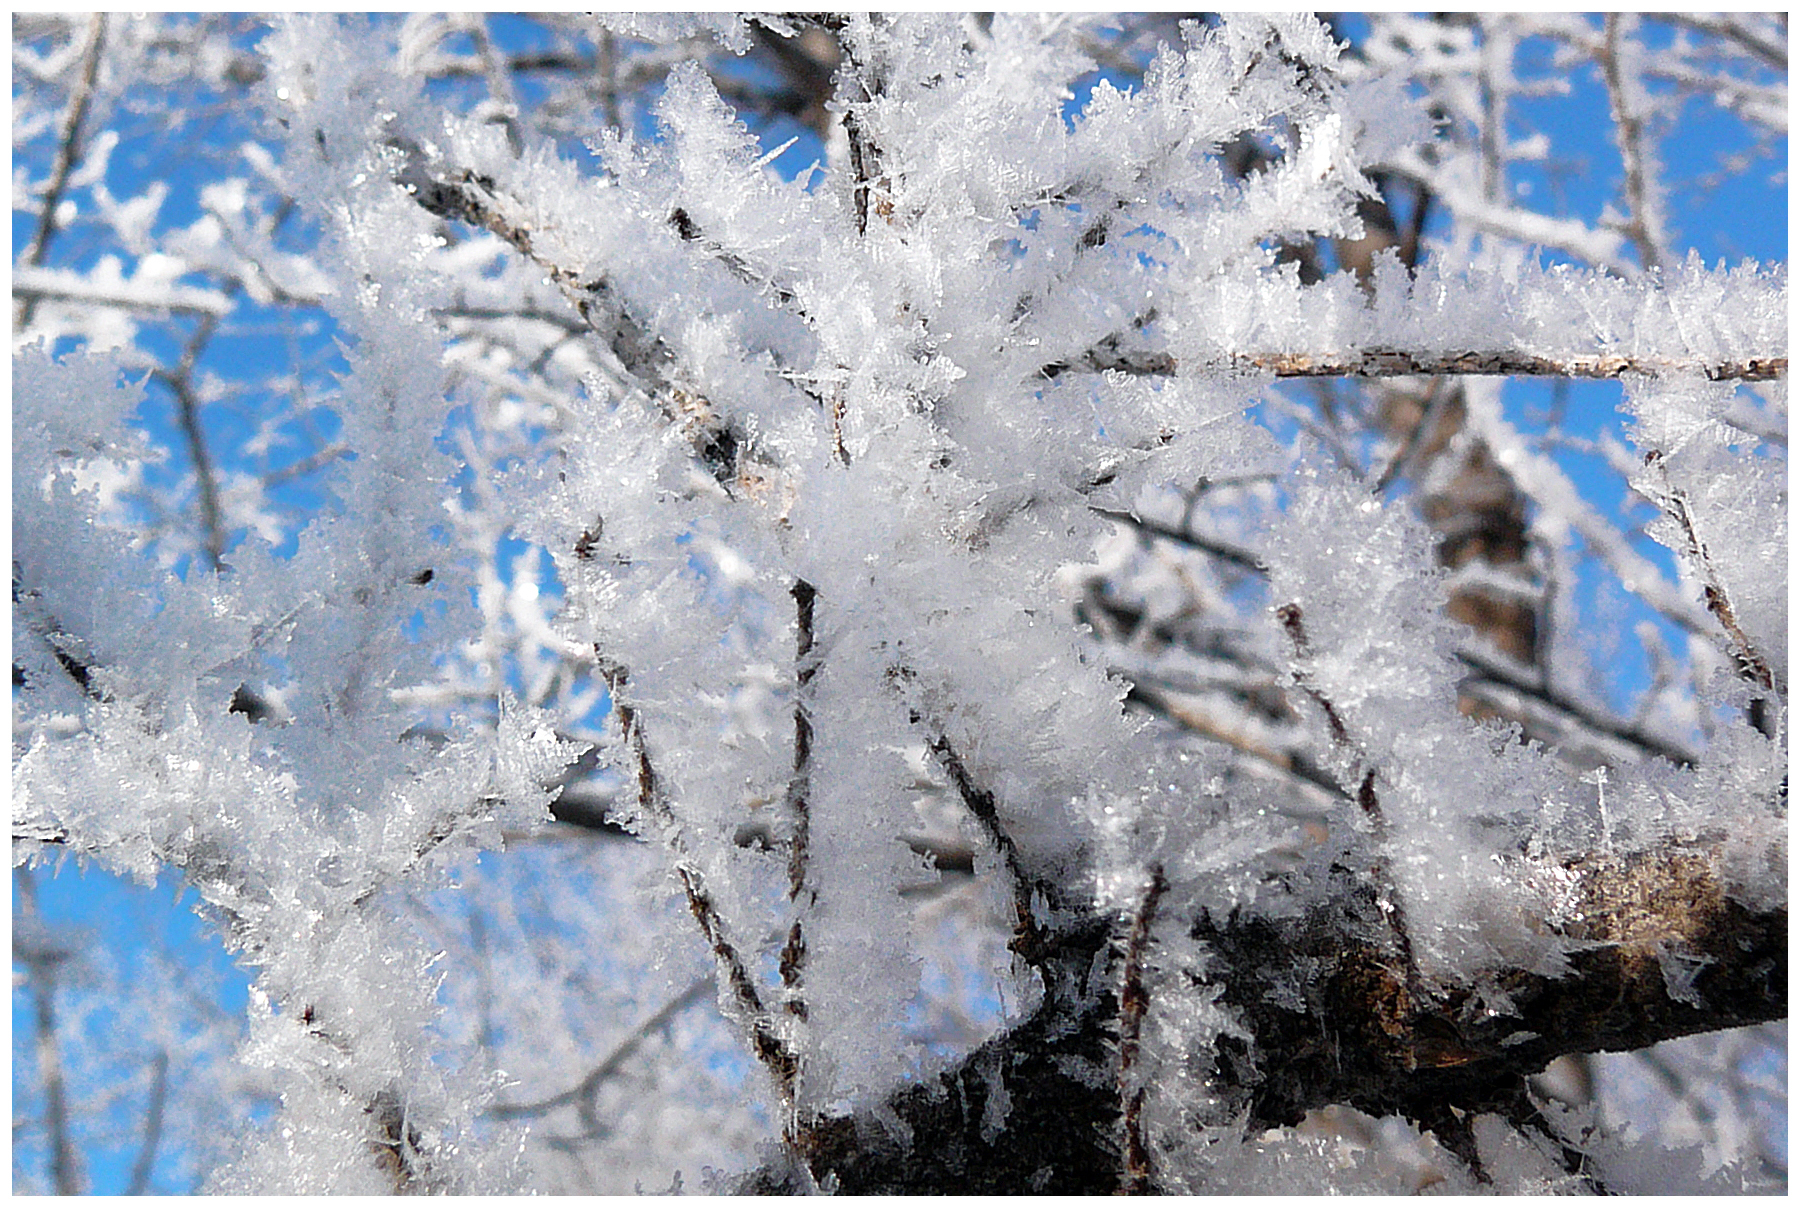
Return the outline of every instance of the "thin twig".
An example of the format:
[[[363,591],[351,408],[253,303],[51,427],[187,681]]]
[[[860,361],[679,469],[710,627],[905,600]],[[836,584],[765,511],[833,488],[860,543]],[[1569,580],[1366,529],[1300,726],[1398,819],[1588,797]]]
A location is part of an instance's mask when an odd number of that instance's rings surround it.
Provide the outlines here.
[[[1143,1136],[1142,1110],[1147,1088],[1135,1073],[1140,1055],[1142,1023],[1149,1005],[1149,994],[1144,981],[1144,966],[1156,910],[1169,886],[1160,863],[1151,868],[1151,880],[1134,915],[1126,942],[1124,967],[1120,993],[1119,1083],[1126,1147],[1122,1193],[1136,1195],[1149,1194],[1151,1174],[1148,1147]]]
[[[1433,379],[1427,392],[1425,405],[1420,409],[1419,417],[1410,427],[1388,463],[1376,478],[1371,488],[1373,493],[1382,494],[1402,472],[1410,467],[1418,450],[1424,445],[1427,434],[1435,430],[1439,419],[1452,399],[1456,397],[1458,389],[1441,379]]]
[[[1207,358],[1188,367],[1166,352],[1107,350],[1101,344],[1071,362],[1056,362],[1039,369],[1041,375],[1052,379],[1073,367],[1092,372],[1113,371],[1135,376],[1170,376],[1185,368],[1216,368],[1241,372],[1267,372],[1278,378],[1442,376],[1550,377],[1607,380],[1634,374],[1657,376],[1699,372],[1711,381],[1770,381],[1786,376],[1788,363],[1786,356],[1768,356],[1712,362],[1664,357],[1590,353],[1545,356],[1509,349],[1455,351],[1377,347],[1330,353],[1243,353]]]
[[[678,1014],[699,1000],[707,988],[713,984],[711,977],[703,977],[695,981],[637,1025],[574,1087],[545,1099],[523,1104],[494,1104],[482,1114],[497,1119],[508,1120],[540,1116],[568,1104],[577,1104],[591,1135],[600,1135],[602,1131],[594,1107],[594,1098],[601,1086],[615,1075],[648,1038],[663,1027]]]
[[[1700,538],[1686,494],[1670,483],[1661,450],[1651,450],[1646,456],[1646,465],[1657,471],[1661,480],[1656,501],[1680,525],[1687,540],[1690,554],[1701,572],[1706,606],[1729,635],[1734,647],[1733,653],[1742,676],[1768,692],[1775,692],[1776,686],[1774,672],[1747,633],[1743,630],[1705,544]]]
[[[1509,669],[1505,664],[1473,647],[1459,647],[1455,656],[1479,677],[1465,683],[1464,690],[1478,692],[1485,681],[1540,702],[1590,734],[1618,742],[1685,767],[1696,763],[1696,755],[1682,744],[1657,736],[1639,726],[1611,718],[1533,678]],[[1213,737],[1279,768],[1313,782],[1313,769],[1302,770],[1289,753],[1264,750],[1259,745],[1202,719],[1126,669],[1119,669],[1120,674],[1139,681],[1127,700],[1138,703],[1208,737]],[[1268,570],[1258,553],[1193,532],[1185,526],[1174,526],[1115,509],[1090,507],[1096,513],[1130,525],[1144,534],[1186,546],[1264,576]],[[1335,782],[1322,785],[1335,791]]]
[[[106,14],[95,14],[91,19],[80,75],[72,92],[61,133],[59,145],[31,241],[20,258],[27,266],[40,266],[45,262],[51,242],[58,230],[57,214],[63,194],[82,153],[83,130],[96,85],[107,20]],[[36,299],[26,298],[22,302],[15,321],[15,330],[22,332],[29,325],[36,306]]]
[[[1039,964],[1048,956],[1047,934],[1035,916],[1034,897],[1042,897],[1046,904],[1053,902],[1052,887],[1029,875],[1024,866],[1015,842],[1000,820],[995,795],[978,784],[946,733],[939,729],[928,741],[928,747],[938,758],[969,812],[978,822],[1006,868],[1013,895],[1016,924],[1015,933],[1009,947],[1030,963]],[[916,711],[910,715],[915,725],[923,719]]]
[[[508,211],[524,208],[506,198],[493,179],[467,169],[441,176],[433,172],[421,147],[398,139],[393,145],[406,156],[394,176],[395,183],[411,192],[417,204],[438,217],[469,224],[498,236],[543,271],[616,361],[616,369],[675,425],[714,478],[726,488],[751,486],[762,477],[744,464],[755,456],[744,433],[719,414],[704,393],[681,380],[675,350],[633,314],[623,295],[605,273],[579,273],[558,262],[540,243],[535,229],[525,221],[515,221]],[[820,396],[797,384],[798,391],[823,411],[826,405]]]
[[[1275,612],[1294,649],[1293,681],[1323,710],[1334,744],[1352,754],[1355,760],[1348,778],[1341,782],[1345,789],[1362,772],[1352,796],[1373,829],[1378,848],[1373,874],[1379,896],[1377,902],[1390,926],[1405,969],[1407,986],[1417,1000],[1422,1000],[1422,982],[1414,951],[1404,904],[1391,870],[1387,846],[1390,830],[1377,789],[1377,770],[1359,743],[1354,740],[1335,705],[1311,680],[1310,674],[1300,664],[1310,660],[1311,649],[1300,604],[1290,601]]]
[[[1616,139],[1625,172],[1624,191],[1629,214],[1621,229],[1637,248],[1641,265],[1646,269],[1659,267],[1663,260],[1660,244],[1662,221],[1652,194],[1650,181],[1656,165],[1646,143],[1643,119],[1635,102],[1642,89],[1635,81],[1627,81],[1621,63],[1620,46],[1624,19],[1619,12],[1608,12],[1604,18],[1604,35],[1597,56],[1604,77],[1616,129]]]
[[[217,570],[221,564],[226,541],[216,476],[200,420],[200,400],[193,384],[193,374],[199,356],[217,330],[218,316],[206,315],[201,318],[173,370],[157,368],[152,375],[167,386],[176,399],[177,416],[195,470],[202,525],[205,534],[204,547],[211,569]]]
[[[1788,54],[1785,42],[1779,45],[1763,38],[1733,18],[1736,14],[1711,15],[1702,13],[1647,13],[1652,19],[1685,26],[1735,43],[1746,52],[1762,61],[1765,66],[1785,76],[1788,68]]]
[[[793,1104],[799,1061],[790,1044],[776,1030],[747,965],[727,935],[724,920],[705,882],[705,876],[690,853],[652,762],[637,709],[623,698],[629,672],[596,650],[597,663],[611,695],[630,764],[628,772],[634,782],[640,816],[662,830],[664,840],[676,858],[676,872],[691,912],[747,1025],[755,1054],[775,1078],[785,1103]]]
[[[44,1120],[49,1142],[52,1183],[58,1196],[82,1195],[85,1182],[79,1156],[71,1136],[69,1109],[54,1007],[58,967],[69,954],[62,950],[36,949],[23,952],[15,940],[15,958],[26,966],[27,980],[32,990],[35,1055],[45,1097]],[[15,870],[15,886],[19,889],[21,913],[26,921],[37,922],[38,910],[35,876],[28,868]]]
[[[1131,526],[1146,535],[1167,539],[1211,555],[1225,562],[1259,574],[1267,574],[1268,567],[1257,554],[1238,546],[1197,533],[1185,526],[1174,526],[1143,517],[1137,513],[1090,504],[1088,509],[1096,514]]]
[[[810,836],[810,786],[813,731],[810,716],[810,685],[818,669],[814,656],[814,610],[817,591],[806,579],[796,579],[791,590],[796,606],[796,681],[793,711],[794,731],[793,769],[785,799],[790,827],[787,898],[795,913],[778,963],[785,993],[785,1009],[804,1021],[808,1012],[800,987],[807,954],[802,917],[817,898],[817,891],[807,883]]]
[[[22,256],[25,263],[35,266],[44,264],[50,242],[58,231],[56,213],[69,180],[81,156],[83,129],[97,81],[98,69],[104,42],[107,14],[101,13],[90,17],[87,43],[84,49],[80,74],[73,90],[60,134],[58,149],[32,238]]]
[[[166,1049],[159,1047],[153,1059],[152,1083],[145,1118],[144,1135],[125,1194],[130,1195],[147,1195],[155,1157],[160,1144],[167,1098],[168,1053]]]

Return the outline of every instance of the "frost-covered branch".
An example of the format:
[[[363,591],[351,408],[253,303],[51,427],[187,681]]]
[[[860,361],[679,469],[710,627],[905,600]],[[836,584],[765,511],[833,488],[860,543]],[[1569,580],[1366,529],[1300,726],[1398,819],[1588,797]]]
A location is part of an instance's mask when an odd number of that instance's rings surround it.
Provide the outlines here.
[[[1125,1138],[1124,1179],[1120,1190],[1127,1194],[1147,1194],[1151,1187],[1151,1160],[1142,1125],[1145,1089],[1135,1084],[1141,1077],[1137,1069],[1144,1017],[1149,1004],[1144,969],[1151,930],[1168,883],[1161,867],[1154,867],[1140,904],[1132,915],[1124,943],[1122,980],[1119,992],[1119,1089]]]
[[[814,612],[818,591],[805,579],[796,579],[790,592],[796,607],[796,642],[793,717],[793,768],[786,795],[788,822],[788,879],[787,898],[795,913],[780,957],[779,968],[785,992],[784,1008],[804,1021],[807,1014],[802,986],[806,955],[804,915],[817,901],[817,889],[809,885],[808,868],[810,857],[812,728],[810,686],[819,669],[814,648]]]
[[[1787,921],[1785,906],[1744,905],[1731,897],[1709,849],[1687,843],[1637,853],[1515,860],[1506,875],[1521,886],[1554,887],[1553,929],[1580,941],[1563,976],[1501,966],[1469,971],[1467,981],[1418,992],[1392,961],[1382,909],[1373,896],[1346,880],[1328,902],[1289,918],[1201,915],[1191,920],[1195,938],[1209,949],[1222,1002],[1254,1040],[1226,1053],[1213,1082],[1231,1109],[1246,1113],[1253,1130],[1289,1124],[1330,1103],[1349,1103],[1378,1116],[1399,1112],[1429,1127],[1451,1127],[1460,1117],[1512,1110],[1528,1077],[1562,1054],[1638,1048],[1701,1030],[1786,1017]],[[1056,1000],[925,1087],[903,1091],[886,1105],[910,1130],[910,1150],[869,1119],[821,1124],[828,1142],[811,1164],[813,1177],[835,1176],[844,1193],[970,1193],[1026,1187],[1050,1194],[1110,1194],[1132,1176],[1122,1147],[1098,1145],[1092,1135],[1116,1136],[1123,1117],[1113,1081],[1086,1074],[1096,1055],[1114,1048],[1117,1005],[1109,992],[1092,1000]],[[749,1177],[744,1191],[787,1191],[792,1174],[774,1166]],[[983,1128],[991,1097],[1002,1086],[1010,1104],[1003,1128]],[[1290,988],[1296,967],[1313,973],[1298,1000]]]
[[[187,443],[189,458],[194,468],[198,492],[205,551],[212,568],[218,569],[226,544],[226,535],[220,504],[217,476],[200,421],[201,402],[193,382],[196,360],[216,331],[218,320],[216,315],[203,315],[173,369],[157,369],[153,375],[167,386],[176,399],[177,419]]]
[[[1659,474],[1661,490],[1655,491],[1660,505],[1676,521],[1686,542],[1689,555],[1699,569],[1704,580],[1703,592],[1706,605],[1729,637],[1735,658],[1744,677],[1766,692],[1777,691],[1776,677],[1767,660],[1758,650],[1755,641],[1745,632],[1704,542],[1696,528],[1693,510],[1685,492],[1669,484],[1666,471]],[[1660,473],[1664,455],[1660,450],[1652,449],[1646,456],[1646,464]]]
[[[1373,348],[1349,353],[1256,352],[1237,354],[1216,365],[1227,370],[1270,373],[1277,378],[1386,378],[1420,376],[1486,376],[1610,380],[1639,375],[1649,376],[1697,372],[1712,381],[1775,381],[1787,375],[1786,356],[1755,357],[1743,360],[1699,361],[1607,354],[1577,354],[1546,356],[1515,350],[1466,351],[1390,348]],[[1180,362],[1164,353],[1109,353],[1093,351],[1075,364],[1092,372],[1115,372],[1138,376],[1170,376],[1183,369]],[[1047,365],[1041,372],[1052,378],[1067,370],[1066,364]]]
[[[163,282],[119,279],[115,270],[110,280],[103,270],[89,276],[65,270],[21,267],[14,269],[13,295],[30,306],[45,301],[174,314],[220,317],[229,312],[230,299],[218,291]],[[30,319],[29,314],[18,326],[22,331]]]
[[[1786,99],[1777,22],[1734,15],[1660,29],[1574,15],[1124,17],[1018,14],[643,14],[110,20],[16,21],[15,149],[28,212],[14,295],[32,315],[14,362],[15,865],[76,857],[120,875],[178,877],[255,980],[240,1050],[280,1107],[215,1166],[214,1189],[258,1193],[620,1190],[768,1160],[763,1189],[1218,1192],[1276,1170],[1315,1191],[1389,1179],[1391,1164],[1315,1134],[1367,1112],[1366,1142],[1424,1127],[1443,1188],[1582,1187],[1577,1136],[1534,1109],[1525,1080],[1552,1057],[1784,1014],[1786,269],[1709,267],[1724,243],[1665,247],[1696,172],[1655,140],[1702,93],[1768,149]],[[1530,127],[1571,71],[1611,89],[1627,187],[1589,212],[1555,198],[1564,134]],[[1635,501],[1567,468],[1580,396],[1520,416],[1511,379],[1622,380],[1630,425],[1588,441],[1605,472],[1663,507],[1640,535]],[[196,1108],[174,1063],[141,1132],[160,1187]],[[1638,548],[1641,534],[1673,549],[1685,582]],[[1642,648],[1654,682],[1619,673]]]
[[[723,985],[750,1036],[754,1053],[773,1076],[787,1105],[793,1104],[798,1064],[789,1041],[776,1029],[774,1018],[764,1005],[753,971],[736,947],[699,863],[687,852],[688,845],[653,764],[637,708],[622,698],[630,677],[626,669],[600,655],[599,662],[611,693],[637,801],[638,818],[655,827],[676,857],[675,871],[690,911],[719,967]]]
[[[25,264],[35,267],[43,264],[61,220],[60,207],[68,183],[83,154],[86,119],[97,83],[108,19],[106,13],[91,16],[78,76],[71,89],[51,175],[44,188],[37,222],[30,240],[20,257]],[[31,318],[29,306],[15,319],[18,329],[27,326]]]
[[[1623,229],[1637,250],[1640,263],[1648,269],[1663,263],[1664,223],[1660,198],[1655,195],[1657,166],[1645,129],[1644,98],[1641,82],[1631,74],[1645,52],[1623,14],[1609,12],[1604,19],[1603,44],[1598,56],[1614,117],[1617,143],[1625,169],[1625,195],[1629,208]]]

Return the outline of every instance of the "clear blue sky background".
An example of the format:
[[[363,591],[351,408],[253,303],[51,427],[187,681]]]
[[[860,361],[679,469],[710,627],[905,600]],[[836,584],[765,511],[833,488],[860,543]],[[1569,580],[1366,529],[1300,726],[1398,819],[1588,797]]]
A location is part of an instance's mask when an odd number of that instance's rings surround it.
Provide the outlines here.
[[[124,974],[149,950],[172,952],[180,961],[216,972],[225,1004],[241,1014],[249,980],[192,912],[192,893],[177,896],[172,878],[149,890],[110,876],[67,868],[39,873],[40,902],[46,921],[90,934],[116,952]],[[1677,234],[1708,262],[1744,258],[1785,261],[1789,243],[1784,191],[1767,184],[1772,172],[1786,168],[1763,160],[1742,176],[1725,175],[1705,190],[1678,189],[1668,200]],[[1610,195],[1620,174],[1618,154],[1606,137],[1607,124],[1582,117],[1606,111],[1606,94],[1590,72],[1570,74],[1571,95],[1530,103],[1527,119],[1550,132],[1563,161],[1557,169],[1523,178],[1532,190],[1563,197],[1572,211],[1593,215]],[[198,216],[197,191],[208,177],[204,160],[190,155],[170,160],[165,146],[122,147],[114,158],[110,186],[118,197],[132,196],[151,177],[166,180],[173,188],[163,221],[182,226]],[[1617,384],[1575,384],[1567,388],[1565,426],[1573,433],[1591,435],[1619,429]],[[1737,122],[1697,100],[1690,102],[1683,144],[1666,152],[1712,157],[1743,142]],[[763,133],[766,150],[803,135],[775,164],[784,174],[798,174],[822,157],[818,141],[797,126],[779,123]],[[105,1193],[123,1188],[134,1152],[128,1145],[85,1154],[93,1190]],[[285,356],[279,342],[248,335],[220,341],[208,355],[222,365]],[[178,453],[161,472],[172,482],[186,471],[168,405],[153,391],[143,417],[151,433]],[[1604,506],[1623,495],[1617,480],[1574,454],[1563,461],[1580,486]],[[1515,385],[1507,395],[1514,418],[1521,421],[1550,402],[1550,385]],[[215,448],[229,449],[243,433],[241,417],[216,408],[207,415]],[[202,151],[218,151],[231,132],[229,125],[193,132]],[[298,484],[288,489],[287,500],[302,506],[316,502],[316,492]],[[12,1002],[17,1028],[28,1021],[29,999],[15,989]],[[331,368],[329,331],[317,335],[320,373]],[[14,218],[15,254],[29,238],[29,226]],[[1665,568],[1672,563],[1660,546],[1644,547]],[[514,23],[501,40],[522,37],[530,27]],[[119,1109],[129,1120],[140,1108],[129,1102]]]

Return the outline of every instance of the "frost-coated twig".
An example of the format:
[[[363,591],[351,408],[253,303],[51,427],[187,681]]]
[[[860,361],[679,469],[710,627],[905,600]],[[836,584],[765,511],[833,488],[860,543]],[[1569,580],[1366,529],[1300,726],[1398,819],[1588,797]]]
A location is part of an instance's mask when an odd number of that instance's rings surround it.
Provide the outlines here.
[[[20,258],[25,265],[38,266],[44,263],[50,243],[58,229],[57,213],[69,180],[82,155],[84,127],[96,85],[108,18],[102,13],[91,17],[79,77],[72,89],[50,178],[45,188],[37,223],[30,241]],[[28,306],[19,323],[20,330],[29,322],[30,311]]]
[[[1648,14],[1654,19],[1708,33],[1735,44],[1768,67],[1785,77],[1788,69],[1788,57],[1785,42],[1777,44],[1762,36],[1738,19],[1744,14],[1670,13]]]
[[[65,302],[94,307],[172,315],[224,315],[231,310],[231,302],[217,290],[194,286],[153,284],[145,285],[134,282],[101,284],[67,269],[21,267],[15,268],[11,294],[23,307],[23,316],[16,328],[22,332],[28,324],[37,304],[43,301]]]
[[[1699,536],[1686,493],[1669,482],[1661,450],[1651,450],[1645,457],[1646,465],[1656,472],[1661,480],[1656,503],[1680,525],[1688,544],[1690,555],[1701,573],[1706,606],[1727,633],[1733,646],[1733,653],[1743,677],[1770,693],[1778,690],[1772,668],[1742,627],[1705,544]]]
[[[750,1033],[754,1053],[775,1078],[784,1102],[793,1104],[799,1062],[789,1042],[776,1031],[751,972],[727,934],[722,916],[705,882],[704,874],[691,856],[650,757],[637,709],[622,697],[628,682],[628,670],[597,652],[597,660],[617,712],[640,816],[658,828],[675,857],[675,870],[690,909]]]
[[[522,141],[518,119],[519,108],[508,70],[508,57],[497,50],[488,32],[486,14],[466,14],[459,24],[472,41],[481,64],[482,74],[489,91],[491,109],[489,120],[503,123],[511,153],[515,156],[522,154]]]
[[[1034,908],[1034,898],[1042,897],[1046,905],[1052,903],[1051,887],[1030,876],[1024,868],[1016,843],[999,818],[995,794],[979,785],[946,733],[939,729],[928,741],[928,747],[939,760],[969,812],[978,822],[1006,868],[1013,895],[1016,923],[1015,933],[1009,947],[1032,964],[1041,963],[1047,954],[1047,937]],[[915,710],[911,718],[916,725],[922,718]]]
[[[1590,353],[1547,356],[1510,349],[1480,349],[1461,351],[1380,347],[1333,352],[1240,353],[1209,362],[1208,366],[1235,371],[1266,372],[1278,378],[1346,377],[1383,378],[1410,376],[1484,376],[1543,377],[1607,380],[1638,374],[1656,376],[1699,372],[1712,381],[1772,381],[1786,376],[1789,360],[1784,356],[1764,356],[1714,362],[1687,361],[1661,357]],[[1184,366],[1167,352],[1118,350],[1097,346],[1071,362],[1057,362],[1040,368],[1040,375],[1053,379],[1073,367],[1093,372],[1111,371],[1136,376],[1173,376]]]
[[[1493,656],[1469,646],[1459,647],[1455,656],[1479,677],[1465,686],[1479,692],[1483,681],[1530,698],[1584,731],[1683,766],[1693,766],[1697,756],[1685,746],[1604,714],[1521,672],[1515,671]],[[1334,781],[1293,753],[1273,749],[1233,728],[1223,726],[1140,679],[1130,668],[1118,668],[1116,672],[1137,682],[1127,699],[1195,731],[1334,793],[1341,791]],[[1199,534],[1186,527],[1168,524],[1125,511],[1094,506],[1092,512],[1134,527],[1140,533],[1200,551],[1255,574],[1266,575],[1267,568],[1258,552]],[[1688,620],[1687,628],[1699,633],[1703,622]],[[1577,527],[1585,534],[1583,515],[1577,514]],[[1687,618],[1680,613],[1673,618],[1679,622]]]
[[[813,733],[810,715],[810,685],[818,669],[814,656],[814,609],[817,591],[806,579],[797,579],[790,590],[796,604],[796,677],[793,710],[794,731],[793,768],[785,800],[790,828],[788,849],[788,901],[795,912],[778,966],[786,993],[785,1009],[804,1021],[808,1011],[800,989],[807,951],[802,916],[816,900],[816,890],[807,884],[810,849],[810,782]]]
[[[1125,944],[1123,973],[1119,995],[1119,1089],[1125,1138],[1123,1193],[1137,1195],[1149,1194],[1151,1174],[1149,1152],[1142,1130],[1142,1109],[1147,1089],[1136,1069],[1140,1055],[1142,1023],[1150,1001],[1144,979],[1145,962],[1156,911],[1169,886],[1160,863],[1151,869],[1151,879],[1133,916]]]
[[[1614,740],[1680,766],[1694,766],[1698,756],[1684,745],[1649,732],[1637,725],[1606,717],[1592,708],[1478,650],[1460,646],[1454,656],[1475,673],[1476,678],[1465,685],[1478,693],[1485,684],[1498,687],[1540,703],[1565,717],[1580,729],[1598,737]]]
[[[1637,249],[1642,266],[1647,269],[1662,265],[1663,220],[1652,182],[1657,170],[1653,149],[1648,144],[1641,110],[1644,97],[1641,82],[1627,75],[1624,16],[1616,11],[1605,14],[1603,40],[1597,56],[1606,85],[1615,125],[1616,140],[1625,171],[1624,185],[1628,216],[1621,228]],[[1633,40],[1629,44],[1632,61],[1645,50]]]
[[[1311,677],[1297,664],[1310,655],[1310,645],[1300,604],[1291,602],[1280,606],[1276,614],[1292,644],[1296,663],[1292,672],[1294,682],[1320,707],[1326,718],[1333,742],[1355,756],[1352,779],[1358,769],[1362,773],[1352,798],[1372,827],[1378,847],[1375,867],[1371,870],[1376,882],[1379,904],[1393,934],[1405,968],[1407,987],[1417,998],[1423,991],[1404,904],[1393,877],[1386,846],[1390,831],[1377,790],[1377,771],[1360,744],[1351,737],[1342,717],[1328,697],[1311,682]]]
[[[680,429],[715,476],[724,481],[734,476],[740,443],[736,435],[719,421],[709,401],[699,392],[685,388],[676,377],[674,351],[633,317],[606,274],[581,275],[561,264],[540,247],[532,227],[510,216],[509,207],[492,178],[465,169],[435,176],[420,148],[401,141],[396,147],[407,157],[394,182],[409,190],[420,207],[444,219],[463,222],[496,235],[545,272],[587,326],[602,341],[622,372]]]
[[[720,414],[704,393],[684,380],[678,369],[676,351],[633,315],[623,296],[605,272],[581,274],[565,266],[543,248],[532,225],[511,215],[522,207],[506,198],[495,180],[467,169],[436,174],[426,164],[423,150],[401,140],[395,145],[407,158],[394,177],[396,183],[409,190],[420,207],[444,219],[463,222],[498,236],[539,268],[576,311],[585,327],[598,337],[616,362],[616,368],[679,430],[714,478],[728,487],[742,487],[757,477],[742,464],[752,455],[746,436]],[[822,396],[796,383],[796,389],[822,411],[829,410]],[[679,209],[670,218],[680,236],[685,212]]]
[[[45,189],[36,227],[30,242],[14,264],[34,268],[43,265],[51,242],[58,230],[58,212],[63,194],[74,169],[81,159],[83,127],[96,85],[107,19],[104,13],[92,16],[80,76],[72,92],[50,178]],[[30,326],[43,293],[23,292],[15,285],[15,333],[22,333]]]
[[[217,330],[218,316],[206,315],[199,320],[174,369],[157,368],[152,375],[165,384],[175,397],[177,416],[195,472],[204,536],[203,547],[213,570],[221,565],[226,539],[219,500],[217,477],[202,428],[200,416],[201,403],[193,383],[194,369],[199,356]]]

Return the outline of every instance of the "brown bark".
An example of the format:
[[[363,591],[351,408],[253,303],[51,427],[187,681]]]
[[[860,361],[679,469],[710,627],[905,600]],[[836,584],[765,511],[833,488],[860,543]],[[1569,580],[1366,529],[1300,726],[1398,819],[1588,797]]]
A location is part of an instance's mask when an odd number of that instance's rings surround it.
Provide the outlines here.
[[[1377,1115],[1398,1113],[1449,1136],[1460,1129],[1460,1113],[1516,1113],[1527,1079],[1562,1054],[1639,1048],[1692,1033],[1786,1017],[1787,943],[1786,908],[1751,908],[1731,899],[1704,847],[1672,842],[1658,849],[1621,856],[1582,855],[1515,866],[1521,879],[1558,871],[1574,885],[1568,924],[1544,924],[1577,944],[1561,978],[1507,967],[1478,970],[1457,985],[1408,986],[1374,893],[1346,872],[1331,898],[1291,919],[1200,916],[1192,930],[1215,954],[1224,1000],[1254,1041],[1224,1040],[1218,1048],[1217,1086],[1252,1130],[1296,1123],[1310,1110],[1341,1102]],[[881,1111],[816,1121],[808,1152],[752,1173],[743,1191],[789,1193],[812,1183],[846,1193],[1111,1193],[1131,1178],[1118,1081],[1094,1074],[1116,1067],[1120,1014],[1114,920],[1091,918],[1064,931],[1061,958],[1044,969],[1048,989],[1039,1011],[944,1073],[891,1095]],[[1666,976],[1664,958],[1673,951],[1694,974],[1690,985]],[[1305,960],[1315,969],[1298,1003],[1291,990],[1295,965]],[[1145,1190],[1158,1190],[1153,1158]]]

